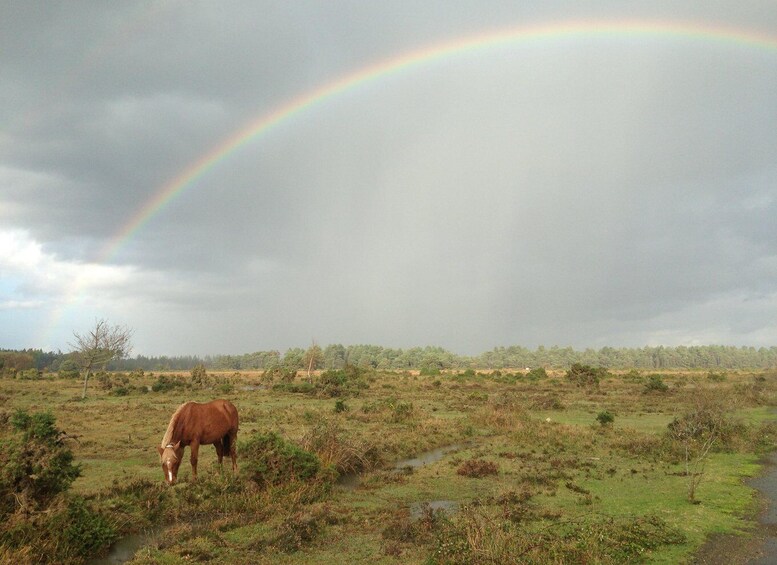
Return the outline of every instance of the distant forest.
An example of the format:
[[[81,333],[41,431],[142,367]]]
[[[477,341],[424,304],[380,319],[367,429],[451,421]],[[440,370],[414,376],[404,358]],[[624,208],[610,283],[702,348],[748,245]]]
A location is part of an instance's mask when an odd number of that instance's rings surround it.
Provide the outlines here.
[[[763,348],[708,345],[696,346],[625,348],[611,348],[576,350],[570,347],[538,347],[533,350],[520,346],[498,347],[476,356],[462,356],[438,347],[417,347],[406,349],[397,349],[371,345],[348,345],[333,344],[322,348],[316,345],[308,349],[292,348],[282,353],[278,351],[261,351],[239,355],[151,357],[140,355],[114,362],[107,368],[126,371],[189,370],[200,364],[209,370],[266,370],[278,367],[293,369],[308,368],[312,357],[314,369],[338,369],[348,364],[379,369],[407,370],[428,368],[447,369],[494,369],[536,367],[567,369],[575,362],[610,369],[639,369],[652,370],[675,369],[699,369],[720,370],[777,368],[777,347]],[[15,370],[37,369],[41,371],[57,371],[70,354],[29,349],[25,350],[0,350],[0,369]]]

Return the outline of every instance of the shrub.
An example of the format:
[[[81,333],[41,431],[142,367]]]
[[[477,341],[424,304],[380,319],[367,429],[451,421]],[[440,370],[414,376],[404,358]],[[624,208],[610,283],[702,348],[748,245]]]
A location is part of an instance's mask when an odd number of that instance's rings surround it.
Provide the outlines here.
[[[321,465],[317,456],[286,440],[274,432],[256,433],[240,448],[242,466],[247,477],[256,484],[261,487],[277,485],[293,481],[304,481],[312,479],[320,472]]]
[[[279,382],[272,385],[272,390],[291,393],[306,394],[310,394],[314,393],[316,389],[314,385],[308,382]]]
[[[288,383],[294,380],[297,374],[297,370],[294,368],[286,367],[278,365],[270,368],[265,371],[261,377],[265,380],[275,381],[279,380]]]
[[[342,413],[348,411],[349,409],[344,400],[340,399],[339,399],[335,401],[334,412],[337,413]]]
[[[81,375],[77,363],[72,359],[66,359],[60,364],[58,372],[59,377],[64,378],[77,378]]]
[[[76,497],[69,501],[65,510],[53,518],[49,525],[52,536],[61,540],[57,549],[60,557],[81,558],[88,557],[94,554],[99,550],[110,545],[117,537],[117,533],[114,527],[100,514],[91,509],[82,498]]]
[[[547,370],[543,367],[538,367],[530,370],[526,375],[526,377],[532,380],[544,379],[548,378]]]
[[[663,382],[662,376],[658,374],[652,374],[647,377],[647,381],[644,386],[644,393],[657,392],[662,393],[666,392],[670,389],[667,384]]]
[[[46,412],[30,414],[19,409],[11,418],[11,423],[17,434],[0,442],[0,450],[5,456],[0,461],[0,516],[13,511],[16,505],[24,507],[28,505],[36,510],[44,507],[57,495],[67,490],[75,479],[80,475],[80,466],[73,463],[73,454],[63,441],[63,434],[56,428],[53,414]]]
[[[153,383],[151,388],[153,392],[167,392],[177,388],[186,388],[186,383],[183,378],[174,376],[160,375],[155,383]]]
[[[380,453],[376,447],[360,439],[351,438],[341,429],[339,421],[335,418],[329,419],[324,418],[319,420],[305,435],[301,442],[303,448],[316,454],[319,459],[323,464],[332,466],[341,474],[352,473],[375,467],[380,459]]]
[[[606,426],[611,425],[614,421],[614,415],[609,412],[605,410],[601,412],[597,415],[596,419],[600,424],[602,426]]]
[[[355,396],[359,394],[360,390],[367,388],[367,384],[364,378],[366,371],[358,367],[351,365],[346,365],[344,369],[336,370],[328,370],[323,372],[315,385],[316,390],[318,395],[329,397]]]
[[[642,376],[639,371],[635,369],[632,369],[623,375],[623,380],[627,382],[631,382],[638,383],[642,381]]]
[[[399,401],[392,404],[391,420],[396,423],[405,421],[412,417],[414,413],[414,405],[410,402]]]
[[[580,387],[598,387],[600,379],[609,375],[606,369],[602,368],[595,368],[575,362],[567,372],[566,376],[569,381]]]
[[[203,364],[200,363],[191,369],[191,373],[192,383],[197,386],[202,386],[206,383],[207,379],[207,372]]]

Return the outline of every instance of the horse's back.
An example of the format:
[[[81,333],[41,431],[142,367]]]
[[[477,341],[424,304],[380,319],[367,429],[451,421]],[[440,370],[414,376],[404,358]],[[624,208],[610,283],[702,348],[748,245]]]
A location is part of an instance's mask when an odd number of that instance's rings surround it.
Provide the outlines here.
[[[239,421],[237,410],[233,404],[226,400],[219,399],[204,403],[191,402],[187,403],[185,416],[186,424],[185,428],[189,431],[186,443],[194,439],[206,444],[220,441],[225,435],[236,435],[238,429]]]

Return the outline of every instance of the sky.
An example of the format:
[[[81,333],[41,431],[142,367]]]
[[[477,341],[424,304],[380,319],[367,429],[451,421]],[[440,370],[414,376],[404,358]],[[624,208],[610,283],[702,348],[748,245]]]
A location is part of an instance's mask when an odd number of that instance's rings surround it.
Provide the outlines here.
[[[336,343],[392,347],[439,346],[461,354],[477,354],[498,346],[642,347],[648,345],[777,345],[777,9],[771,1],[713,2],[658,1],[632,2],[345,0],[277,2],[45,2],[0,0],[0,349],[70,350],[74,332],[85,333],[100,319],[133,329],[134,355],[228,354]]]

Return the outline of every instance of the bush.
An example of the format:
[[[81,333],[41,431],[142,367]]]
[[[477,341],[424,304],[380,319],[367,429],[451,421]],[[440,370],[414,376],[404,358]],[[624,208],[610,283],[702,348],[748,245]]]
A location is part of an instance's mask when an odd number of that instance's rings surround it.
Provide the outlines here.
[[[531,380],[536,380],[549,378],[546,369],[543,367],[536,367],[538,368],[531,369],[526,375],[527,378]]]
[[[284,439],[273,431],[264,433],[255,433],[240,449],[242,465],[247,477],[260,487],[274,486],[293,481],[306,481],[315,478],[321,469],[320,461],[316,455]]]
[[[405,421],[411,418],[414,414],[414,406],[411,402],[397,401],[391,403],[391,421],[397,423]]]
[[[340,399],[339,399],[335,401],[334,412],[337,413],[342,413],[348,411],[349,409],[344,400]]]
[[[73,453],[63,442],[63,434],[56,428],[53,414],[46,412],[30,414],[20,409],[11,418],[11,423],[17,434],[0,442],[0,451],[5,455],[0,462],[0,516],[12,512],[17,505],[24,507],[29,506],[34,510],[42,509],[57,495],[67,490],[75,479],[80,475],[80,466],[73,463]]]
[[[602,411],[597,415],[596,420],[601,424],[599,425],[604,426],[611,425],[614,421],[614,415],[607,411]]]
[[[61,539],[57,549],[61,557],[80,558],[89,557],[101,549],[110,545],[118,537],[115,528],[100,514],[91,509],[82,498],[77,497],[68,501],[66,510],[53,518],[49,526],[52,536]]]
[[[72,359],[66,359],[61,363],[59,367],[58,374],[60,378],[77,378],[81,375],[77,363]]]
[[[648,379],[644,386],[644,393],[657,392],[662,393],[667,392],[669,388],[667,384],[664,383],[661,375],[657,374],[648,375]]]
[[[183,378],[174,376],[160,375],[155,383],[153,383],[151,388],[153,392],[167,392],[177,388],[186,388],[186,383]]]
[[[37,380],[42,378],[42,372],[34,368],[23,370],[17,373],[17,378],[21,380]]]
[[[575,362],[567,372],[566,376],[569,381],[580,387],[598,387],[600,379],[609,376],[609,374],[605,368],[595,368]]]
[[[328,370],[323,372],[314,385],[318,395],[332,398],[336,397],[351,396],[357,396],[361,390],[367,388],[368,386],[364,378],[365,374],[365,370],[352,365],[346,365],[345,369],[337,370]]]
[[[203,364],[200,363],[191,369],[191,373],[192,383],[196,386],[202,387],[206,383],[207,379],[207,372]]]
[[[380,453],[375,446],[364,441],[350,437],[341,429],[339,421],[335,418],[331,419],[324,418],[318,421],[303,437],[301,443],[303,448],[315,454],[323,464],[334,467],[338,473],[345,474],[357,472],[377,466],[380,459]]]
[[[272,390],[291,393],[308,394],[314,393],[316,389],[314,385],[308,382],[279,382],[272,385]]]

